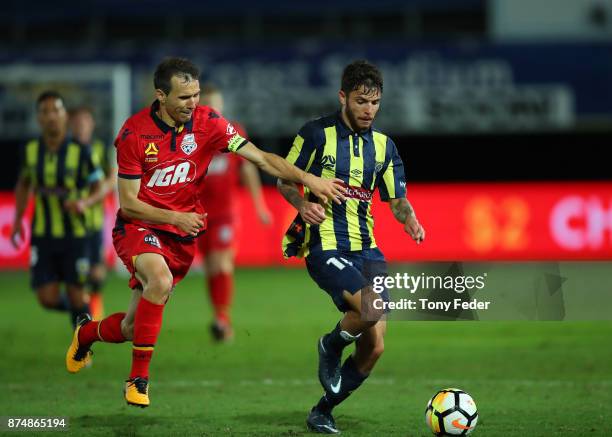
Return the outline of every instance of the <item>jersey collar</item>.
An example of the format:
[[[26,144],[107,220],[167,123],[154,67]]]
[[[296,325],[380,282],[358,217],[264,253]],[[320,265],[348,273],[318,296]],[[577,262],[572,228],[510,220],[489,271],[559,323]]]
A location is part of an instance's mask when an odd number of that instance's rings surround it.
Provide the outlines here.
[[[157,114],[157,112],[160,108],[160,104],[158,100],[155,100],[151,106],[150,115],[156,125],[164,134],[174,130],[177,134],[181,132],[185,129],[188,133],[192,131],[193,121],[193,116],[188,122],[183,125],[178,126],[174,127],[169,125],[162,120]]]
[[[340,109],[336,114],[336,124],[338,133],[340,137],[345,138],[351,135],[356,134],[362,137],[364,140],[369,141],[371,136],[372,127],[365,131],[358,133],[354,132],[351,128],[347,126],[342,118]]]
[[[67,134],[64,138],[57,150],[52,153],[58,153],[62,150],[66,148],[71,141],[72,143],[72,138]],[[43,150],[48,151],[48,149],[43,137],[42,134],[39,138],[39,143],[43,146]]]

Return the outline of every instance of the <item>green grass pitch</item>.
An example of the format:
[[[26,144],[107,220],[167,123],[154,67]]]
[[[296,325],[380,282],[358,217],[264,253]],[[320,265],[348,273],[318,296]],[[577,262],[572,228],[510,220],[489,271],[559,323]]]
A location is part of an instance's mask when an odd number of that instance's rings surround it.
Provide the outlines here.
[[[63,358],[71,336],[66,315],[41,310],[29,288],[26,273],[2,273],[2,316],[0,324],[0,416],[69,416],[70,431],[59,435],[115,436],[215,436],[219,435],[290,436],[306,435],[305,420],[308,411],[322,393],[316,375],[316,340],[340,318],[328,297],[313,284],[304,269],[242,269],[237,272],[234,314],[236,338],[232,345],[213,345],[207,332],[211,313],[203,292],[203,276],[192,272],[177,288],[164,314],[164,323],[151,367],[151,407],[144,410],[126,406],[121,391],[130,366],[130,345],[96,344],[93,367],[73,376],[66,372]],[[390,322],[386,339],[386,351],[370,379],[334,412],[338,426],[347,436],[429,436],[424,421],[425,402],[439,389],[449,386],[462,388],[474,397],[481,417],[473,436],[612,436],[612,322]],[[125,310],[129,297],[125,278],[111,277],[106,286],[106,313]]]

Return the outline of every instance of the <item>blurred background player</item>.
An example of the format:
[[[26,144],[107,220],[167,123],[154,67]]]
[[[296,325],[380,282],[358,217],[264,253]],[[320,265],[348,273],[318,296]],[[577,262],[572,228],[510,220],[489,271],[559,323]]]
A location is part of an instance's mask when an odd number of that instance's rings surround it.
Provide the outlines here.
[[[95,121],[92,109],[86,106],[80,106],[71,110],[69,120],[71,132],[75,140],[84,145],[89,145],[93,153],[96,157],[104,174],[100,188],[103,199],[115,192],[117,178],[115,150],[109,144],[94,136],[95,126]],[[88,279],[88,283],[90,294],[90,309],[93,320],[98,320],[104,317],[104,309],[102,295],[102,289],[106,274],[106,266],[104,260],[104,240],[103,236],[104,222],[104,201],[97,203],[87,210],[86,214],[89,231],[88,242],[88,252],[90,259],[90,271]]]
[[[298,167],[315,175],[342,179],[347,189],[346,203],[322,206],[306,190],[303,197],[294,183],[279,180],[279,192],[299,211],[283,242],[285,256],[306,256],[306,264],[309,274],[319,287],[328,293],[336,306],[344,315],[333,330],[319,339],[319,379],[325,391],[324,395],[312,409],[306,422],[310,430],[322,433],[339,433],[331,413],[333,408],[345,399],[365,381],[384,350],[384,335],[387,327],[382,312],[368,314],[368,304],[363,300],[372,297],[371,285],[375,276],[386,276],[387,268],[384,256],[377,246],[373,232],[374,224],[371,209],[374,190],[378,188],[382,200],[388,203],[395,218],[404,226],[404,230],[419,244],[426,235],[406,197],[404,167],[393,140],[371,127],[379,109],[383,88],[382,74],[375,66],[365,61],[355,61],[344,68],[339,95],[341,110],[333,114],[319,118],[304,125],[297,136],[287,158]],[[343,348],[356,341],[356,349],[340,367]]]
[[[86,210],[101,200],[100,183],[102,173],[91,149],[71,139],[67,134],[67,114],[62,97],[56,91],[45,91],[37,98],[37,119],[43,135],[28,142],[22,152],[19,178],[15,189],[16,211],[11,234],[12,243],[17,248],[23,239],[22,219],[32,190],[35,195],[35,206],[31,237],[31,283],[41,305],[45,308],[70,312],[73,326],[79,313],[89,313],[88,297],[85,290],[85,284],[89,270],[89,260],[87,254],[87,238],[88,232],[85,216]],[[60,283],[66,284],[67,299],[61,294]]]
[[[234,248],[235,234],[240,216],[237,188],[241,179],[251,195],[257,216],[260,222],[266,225],[271,223],[271,217],[262,194],[261,183],[257,167],[252,163],[241,158],[237,154],[218,153],[210,163],[201,194],[202,203],[206,206],[208,226],[207,230],[198,240],[198,247],[203,257],[209,296],[214,312],[214,318],[211,328],[212,337],[218,341],[227,341],[233,339],[230,311],[234,290]],[[202,87],[201,96],[201,103],[210,107],[222,114],[224,109],[224,100],[221,91],[213,84],[207,84]],[[245,130],[239,123],[231,122],[235,129],[244,138],[248,138]]]

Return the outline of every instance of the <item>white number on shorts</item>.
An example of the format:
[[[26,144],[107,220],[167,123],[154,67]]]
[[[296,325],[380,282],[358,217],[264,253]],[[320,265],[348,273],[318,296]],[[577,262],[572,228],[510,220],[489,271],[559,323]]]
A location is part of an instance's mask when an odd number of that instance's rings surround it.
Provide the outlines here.
[[[352,266],[354,264],[350,261],[346,260],[346,259],[341,257],[340,259],[344,262],[344,264],[336,258],[332,257],[327,260],[326,264],[329,265],[331,264],[340,270],[342,270],[347,266],[345,265],[350,265]]]

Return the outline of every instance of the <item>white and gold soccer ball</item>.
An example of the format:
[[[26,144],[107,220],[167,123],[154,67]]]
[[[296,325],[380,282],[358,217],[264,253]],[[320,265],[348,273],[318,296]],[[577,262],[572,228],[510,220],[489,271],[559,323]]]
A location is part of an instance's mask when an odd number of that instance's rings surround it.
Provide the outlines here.
[[[449,388],[438,391],[430,400],[427,405],[425,413],[425,421],[430,430],[437,436],[462,435],[470,434],[476,426],[478,419],[478,414],[476,405],[472,397],[462,390],[455,388]]]

